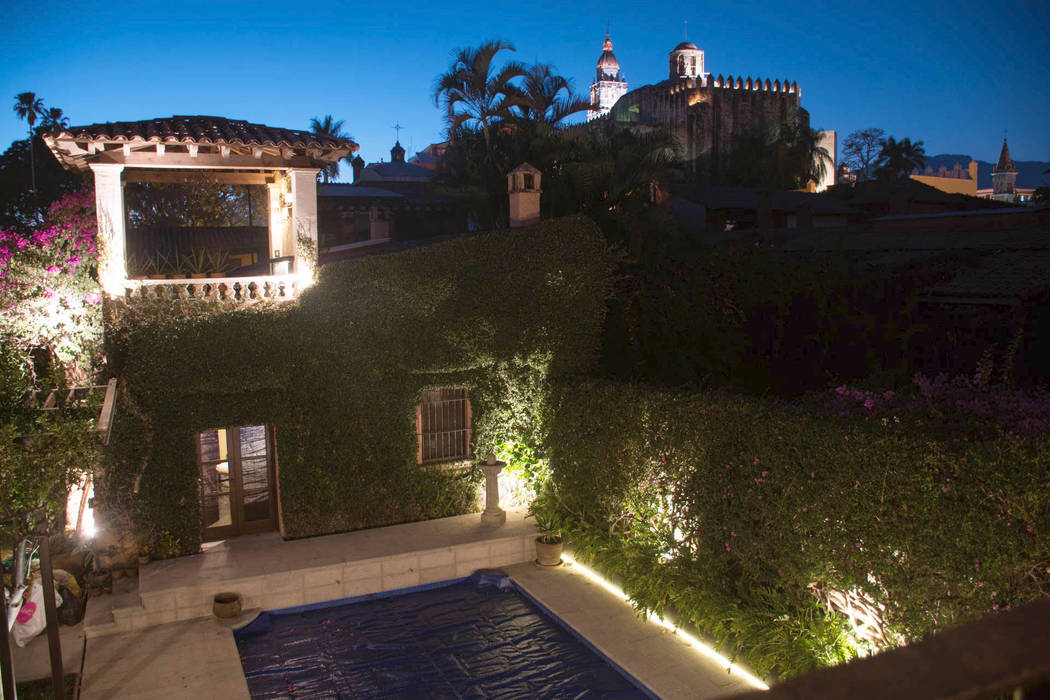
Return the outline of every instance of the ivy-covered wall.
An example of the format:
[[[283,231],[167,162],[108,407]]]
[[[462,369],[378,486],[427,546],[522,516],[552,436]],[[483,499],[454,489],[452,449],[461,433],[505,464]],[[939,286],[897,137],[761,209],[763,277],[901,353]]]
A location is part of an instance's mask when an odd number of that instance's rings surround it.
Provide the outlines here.
[[[639,608],[672,613],[697,627],[765,677],[782,678],[842,661],[860,650],[914,640],[952,624],[970,620],[1050,594],[1050,437],[1044,432],[1025,435],[996,427],[990,418],[980,431],[968,423],[957,430],[938,408],[864,418],[838,415],[815,406],[720,392],[674,393],[628,383],[554,382],[545,445],[569,543],[600,568],[618,578]],[[860,633],[846,622],[846,611],[856,612]],[[880,620],[878,625],[860,623],[864,612]]]
[[[131,527],[165,554],[196,552],[200,541],[199,469],[196,462],[195,434],[205,428],[266,423],[275,429],[279,494],[287,536],[298,537],[464,513],[474,509],[478,470],[446,470],[416,465],[415,410],[424,389],[445,386],[468,386],[473,410],[473,453],[478,456],[535,428],[548,377],[587,372],[595,365],[613,261],[598,231],[587,219],[572,217],[524,229],[462,238],[391,254],[325,265],[318,281],[294,304],[227,311],[181,303],[114,302],[107,309],[107,353],[115,374],[125,382],[112,441],[112,464],[98,485],[99,502],[114,523]]]

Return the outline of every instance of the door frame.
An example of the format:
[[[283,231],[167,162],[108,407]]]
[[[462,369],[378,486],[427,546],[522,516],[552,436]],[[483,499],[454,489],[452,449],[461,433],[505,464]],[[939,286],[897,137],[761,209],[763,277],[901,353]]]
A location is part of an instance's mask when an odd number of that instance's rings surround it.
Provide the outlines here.
[[[269,515],[264,519],[245,523],[243,517],[243,481],[241,467],[240,438],[240,430],[246,426],[228,426],[209,430],[226,430],[227,458],[229,466],[230,491],[229,492],[231,525],[209,527],[205,524],[203,506],[205,494],[201,490],[201,530],[203,542],[221,540],[239,536],[279,530],[279,523],[277,498],[275,446],[274,432],[272,426],[264,425],[267,447],[267,462]],[[204,461],[201,449],[200,434],[197,433],[197,469],[201,475]]]

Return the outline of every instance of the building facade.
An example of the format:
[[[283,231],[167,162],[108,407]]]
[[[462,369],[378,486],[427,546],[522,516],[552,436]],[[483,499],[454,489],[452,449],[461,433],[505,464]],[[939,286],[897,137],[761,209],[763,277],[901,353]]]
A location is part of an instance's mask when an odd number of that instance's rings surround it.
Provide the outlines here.
[[[597,63],[596,78],[590,88],[590,98],[591,108],[588,112],[588,121],[608,115],[613,105],[628,91],[628,85],[622,74],[619,63],[612,50],[613,46],[607,31],[603,47],[603,51]]]
[[[609,117],[618,122],[667,128],[677,142],[679,156],[701,182],[709,181],[726,167],[735,137],[761,125],[772,128],[786,122],[798,122],[809,128],[809,114],[801,105],[801,90],[796,82],[737,76],[712,75],[705,70],[704,52],[691,42],[683,42],[669,53],[669,75],[667,80],[635,89],[624,94],[611,109]],[[829,170],[835,172],[833,163]]]

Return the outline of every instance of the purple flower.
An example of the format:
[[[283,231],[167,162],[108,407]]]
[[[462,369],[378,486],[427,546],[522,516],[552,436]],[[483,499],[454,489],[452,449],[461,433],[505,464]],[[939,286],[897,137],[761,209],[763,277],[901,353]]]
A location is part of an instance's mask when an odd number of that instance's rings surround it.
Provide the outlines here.
[[[54,274],[60,271],[58,267],[51,265],[45,270],[49,274]]]

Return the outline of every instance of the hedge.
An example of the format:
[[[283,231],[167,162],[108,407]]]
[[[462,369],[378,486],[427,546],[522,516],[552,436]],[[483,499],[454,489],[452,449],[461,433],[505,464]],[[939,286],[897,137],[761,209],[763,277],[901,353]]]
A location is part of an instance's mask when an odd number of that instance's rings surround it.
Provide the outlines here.
[[[100,500],[113,523],[122,520],[169,555],[197,551],[200,537],[199,475],[194,444],[197,431],[230,425],[267,424],[275,428],[280,495],[286,535],[297,537],[459,514],[474,510],[479,471],[416,466],[415,409],[425,388],[467,386],[474,415],[473,450],[476,457],[533,430],[548,377],[589,371],[595,364],[613,260],[593,224],[582,218],[566,218],[525,229],[460,238],[400,252],[329,264],[295,304],[224,311],[191,303],[118,302],[107,307],[107,351],[112,368],[125,382],[113,437],[112,465],[98,486]]]
[[[546,445],[570,544],[609,574],[618,577],[638,608],[671,613],[700,630],[763,675],[779,679],[840,661],[871,649],[917,639],[943,627],[988,614],[1050,593],[1050,436],[1021,436],[1001,431],[977,437],[929,430],[895,419],[865,420],[824,413],[779,401],[715,392],[685,394],[660,391],[629,383],[561,382],[554,384]],[[846,596],[881,618],[881,638],[858,636],[838,611]]]

